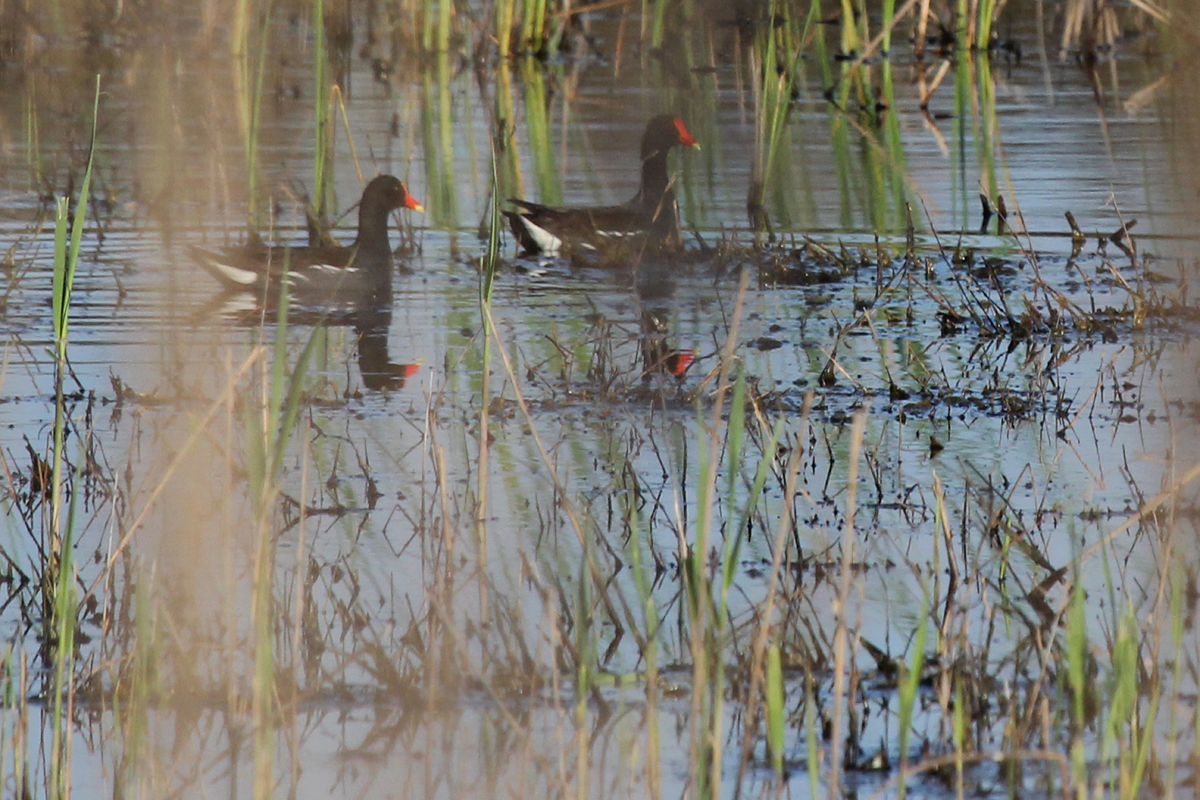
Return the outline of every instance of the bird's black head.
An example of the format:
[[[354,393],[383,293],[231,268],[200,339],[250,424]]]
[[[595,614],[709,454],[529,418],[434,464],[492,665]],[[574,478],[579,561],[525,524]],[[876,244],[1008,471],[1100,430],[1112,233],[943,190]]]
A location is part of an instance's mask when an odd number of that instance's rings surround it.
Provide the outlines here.
[[[364,190],[362,200],[362,208],[379,208],[388,211],[399,208],[408,208],[418,211],[424,211],[423,206],[408,191],[404,183],[392,175],[380,175],[370,181]]]
[[[641,154],[644,159],[658,152],[665,151],[676,146],[699,148],[699,143],[688,131],[684,123],[680,117],[668,114],[660,114],[650,119],[644,133],[641,146]]]

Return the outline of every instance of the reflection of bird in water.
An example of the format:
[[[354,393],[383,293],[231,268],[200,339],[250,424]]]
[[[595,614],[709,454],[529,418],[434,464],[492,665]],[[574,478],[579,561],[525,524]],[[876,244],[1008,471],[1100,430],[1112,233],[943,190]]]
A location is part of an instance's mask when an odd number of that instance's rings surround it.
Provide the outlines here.
[[[683,375],[696,357],[693,352],[669,347],[666,340],[668,311],[662,308],[648,308],[643,310],[640,320],[640,349],[643,367],[643,377],[647,379],[654,374],[663,374],[679,377]]]
[[[644,380],[657,373],[678,377],[682,376],[695,359],[694,352],[681,350],[670,346],[667,341],[669,310],[667,306],[675,291],[675,266],[654,259],[648,259],[640,264],[633,285],[634,293],[642,309],[639,321],[639,344]]]
[[[290,307],[286,321],[289,327],[350,327],[354,330],[356,356],[363,382],[367,389],[374,391],[401,390],[420,367],[415,363],[398,363],[391,360],[389,342],[390,323],[392,319],[391,294],[389,289],[387,300],[349,306],[313,307]],[[220,315],[241,327],[256,327],[277,321],[277,308],[273,302],[264,307],[255,304],[239,306],[230,301],[237,300],[226,295],[214,300],[195,315],[197,319]]]
[[[518,199],[510,200],[517,210],[504,212],[519,244],[527,253],[554,253],[565,247],[575,246],[590,250],[604,249],[635,237],[674,247],[680,244],[678,207],[667,168],[668,151],[677,146],[700,147],[679,117],[658,114],[648,122],[641,143],[641,178],[638,192],[629,202],[616,206],[574,208],[549,206]]]
[[[422,211],[422,205],[409,194],[404,184],[393,176],[381,175],[368,182],[360,201],[357,238],[351,246],[320,244],[297,247],[269,246],[257,241],[222,251],[214,251],[193,246],[189,248],[194,259],[227,289],[254,293],[260,296],[277,295],[285,275],[292,295],[302,302],[366,302],[390,298],[394,259],[388,237],[388,214],[401,207]]]
[[[410,363],[398,364],[390,360],[388,339],[392,313],[391,306],[388,304],[361,308],[352,318],[357,340],[356,345],[360,370],[364,384],[368,389],[378,391],[402,389],[409,378],[417,373],[419,364]]]

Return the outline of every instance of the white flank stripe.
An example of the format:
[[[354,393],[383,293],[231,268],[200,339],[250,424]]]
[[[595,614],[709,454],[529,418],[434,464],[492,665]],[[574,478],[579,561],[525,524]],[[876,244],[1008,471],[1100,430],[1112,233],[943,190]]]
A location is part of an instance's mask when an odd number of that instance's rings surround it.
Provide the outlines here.
[[[343,277],[360,272],[357,267],[344,267],[328,264],[319,263],[308,266],[302,271],[290,271],[287,276],[288,284],[294,287],[300,284],[307,284],[320,275]]]
[[[529,234],[540,250],[544,253],[555,253],[560,249],[563,243],[561,239],[533,223],[526,217],[522,215],[518,217],[521,221]]]
[[[260,274],[256,272],[239,268],[216,261],[209,262],[230,281],[241,285],[248,286],[255,284],[260,279]]]

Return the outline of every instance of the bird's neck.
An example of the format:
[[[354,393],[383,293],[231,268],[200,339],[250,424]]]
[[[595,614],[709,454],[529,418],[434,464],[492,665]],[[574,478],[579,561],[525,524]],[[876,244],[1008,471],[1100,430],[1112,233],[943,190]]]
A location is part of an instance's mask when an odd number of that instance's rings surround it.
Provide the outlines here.
[[[360,208],[358,231],[355,245],[361,249],[385,251],[391,252],[388,237],[388,212],[384,210],[372,210]]]
[[[644,154],[642,160],[641,179],[638,199],[645,210],[652,212],[657,209],[669,185],[669,178],[667,166],[667,150],[663,149]]]

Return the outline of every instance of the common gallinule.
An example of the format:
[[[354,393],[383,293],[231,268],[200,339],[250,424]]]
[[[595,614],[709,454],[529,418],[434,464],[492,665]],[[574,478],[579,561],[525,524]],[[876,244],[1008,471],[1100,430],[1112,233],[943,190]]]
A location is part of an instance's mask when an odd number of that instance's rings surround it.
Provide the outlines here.
[[[390,290],[393,255],[388,237],[388,216],[392,210],[403,207],[423,212],[423,207],[408,191],[403,182],[390,175],[381,175],[371,180],[364,189],[359,205],[358,233],[354,243],[348,247],[321,245],[287,247],[250,244],[218,252],[191,246],[192,255],[208,272],[229,289],[276,292],[286,272],[290,290],[312,300],[355,298],[369,299]]]
[[[641,142],[641,181],[637,194],[624,205],[584,208],[554,207],[517,199],[509,200],[518,210],[505,212],[518,243],[528,253],[554,253],[565,247],[577,246],[592,250],[598,250],[633,237],[644,237],[653,242],[675,244],[679,242],[678,206],[667,171],[667,154],[675,146],[698,148],[698,144],[679,117],[665,114],[653,117],[647,124]]]

